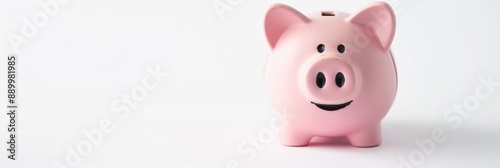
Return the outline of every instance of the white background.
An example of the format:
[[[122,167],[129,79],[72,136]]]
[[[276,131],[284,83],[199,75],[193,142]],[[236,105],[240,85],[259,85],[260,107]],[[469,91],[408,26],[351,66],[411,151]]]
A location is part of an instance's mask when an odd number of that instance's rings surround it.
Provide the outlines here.
[[[213,6],[215,0],[199,1],[128,1],[70,0],[44,25],[38,28],[38,32],[15,51],[8,38],[9,34],[21,35],[25,17],[31,21],[32,17],[43,10],[38,4],[49,0],[0,0],[0,49],[2,74],[6,74],[7,54],[17,53],[19,57],[19,81],[18,148],[16,161],[8,160],[6,155],[7,123],[6,107],[2,105],[0,119],[1,141],[0,168],[53,167],[54,162],[67,165],[68,148],[75,149],[78,144],[87,141],[81,131],[97,129],[102,119],[113,120],[114,131],[104,135],[101,143],[92,147],[91,152],[82,158],[76,167],[224,167],[229,163],[238,163],[240,167],[398,167],[406,159],[414,167],[500,167],[500,86],[490,93],[489,99],[479,100],[478,106],[459,124],[442,119],[444,113],[474,96],[477,87],[483,87],[479,79],[489,77],[500,83],[500,22],[497,1],[466,1],[398,0],[388,1],[396,12],[397,30],[392,47],[399,74],[399,91],[393,106],[383,122],[383,144],[374,148],[352,148],[345,139],[324,140],[316,138],[309,147],[294,148],[281,146],[277,141],[279,131],[264,135],[274,137],[270,143],[258,140],[259,148],[247,144],[249,139],[262,137],[276,118],[265,95],[262,74],[266,58],[270,52],[263,32],[263,20],[265,12],[274,1],[259,1],[241,0],[219,18]],[[143,78],[148,75],[147,68],[158,66],[169,75],[153,90],[147,92],[146,98],[123,119],[111,110],[112,104],[141,85]],[[291,6],[306,14],[323,10],[339,10],[353,13],[371,1],[365,0],[296,1],[279,1]],[[437,144],[427,156],[414,142],[430,138],[435,129],[444,129],[447,140]],[[239,147],[257,151],[255,156],[239,151]],[[1,102],[7,102],[5,89],[1,89]],[[1,78],[1,88],[6,88],[6,76]],[[226,0],[217,1],[230,5]]]

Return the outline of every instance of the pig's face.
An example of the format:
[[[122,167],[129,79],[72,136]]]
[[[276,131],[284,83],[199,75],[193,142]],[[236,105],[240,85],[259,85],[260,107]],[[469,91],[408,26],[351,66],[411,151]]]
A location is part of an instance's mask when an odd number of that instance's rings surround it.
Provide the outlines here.
[[[394,99],[396,91],[396,70],[389,48],[393,38],[395,30],[394,15],[391,9],[384,3],[375,3],[353,15],[335,11],[316,13],[307,17],[294,9],[281,4],[273,6],[266,15],[265,26],[267,39],[273,51],[267,62],[265,73],[267,89],[274,107],[281,112],[291,113],[290,117],[283,116],[289,121],[291,127],[318,135],[329,136],[346,133],[380,121],[388,111]]]

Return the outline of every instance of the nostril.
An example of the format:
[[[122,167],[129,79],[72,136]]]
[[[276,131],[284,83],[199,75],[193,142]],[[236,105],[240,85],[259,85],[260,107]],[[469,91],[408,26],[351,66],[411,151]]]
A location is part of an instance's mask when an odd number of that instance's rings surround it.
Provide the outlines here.
[[[319,72],[316,77],[316,84],[319,88],[323,88],[326,83],[326,79],[324,74],[321,72]]]
[[[339,71],[336,75],[335,80],[336,84],[338,87],[342,87],[343,86],[345,82],[345,78],[343,74],[340,72]]]

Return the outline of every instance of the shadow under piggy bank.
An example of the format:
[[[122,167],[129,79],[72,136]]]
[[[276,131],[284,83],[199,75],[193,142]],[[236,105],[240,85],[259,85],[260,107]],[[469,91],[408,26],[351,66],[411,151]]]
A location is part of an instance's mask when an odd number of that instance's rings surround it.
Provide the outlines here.
[[[473,154],[469,151],[485,152],[486,151],[496,152],[496,154],[500,154],[500,123],[495,127],[480,125],[473,125],[464,123],[455,128],[450,124],[442,123],[416,122],[382,122],[382,143],[378,146],[367,148],[382,148],[386,151],[394,150],[394,152],[399,151],[409,153],[416,150],[424,151],[433,151],[441,149],[446,152],[447,150],[456,151],[462,151],[465,153]],[[306,147],[317,148],[354,148],[346,137],[325,138],[319,137],[314,137]]]

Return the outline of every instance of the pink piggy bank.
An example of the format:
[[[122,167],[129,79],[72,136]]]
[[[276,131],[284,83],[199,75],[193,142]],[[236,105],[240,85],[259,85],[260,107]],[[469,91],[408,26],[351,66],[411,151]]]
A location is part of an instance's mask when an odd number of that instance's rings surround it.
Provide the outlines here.
[[[267,61],[265,71],[265,81],[266,89],[273,107],[279,117],[286,121],[281,137],[281,144],[288,146],[306,146],[313,137],[347,137],[352,145],[358,147],[370,147],[379,145],[381,141],[381,121],[389,110],[395,98],[397,87],[397,76],[395,64],[391,53],[389,49],[395,34],[395,14],[389,5],[383,2],[374,2],[352,15],[336,11],[325,11],[306,16],[291,7],[281,4],[275,4],[268,11],[265,17],[265,33],[272,52]]]

